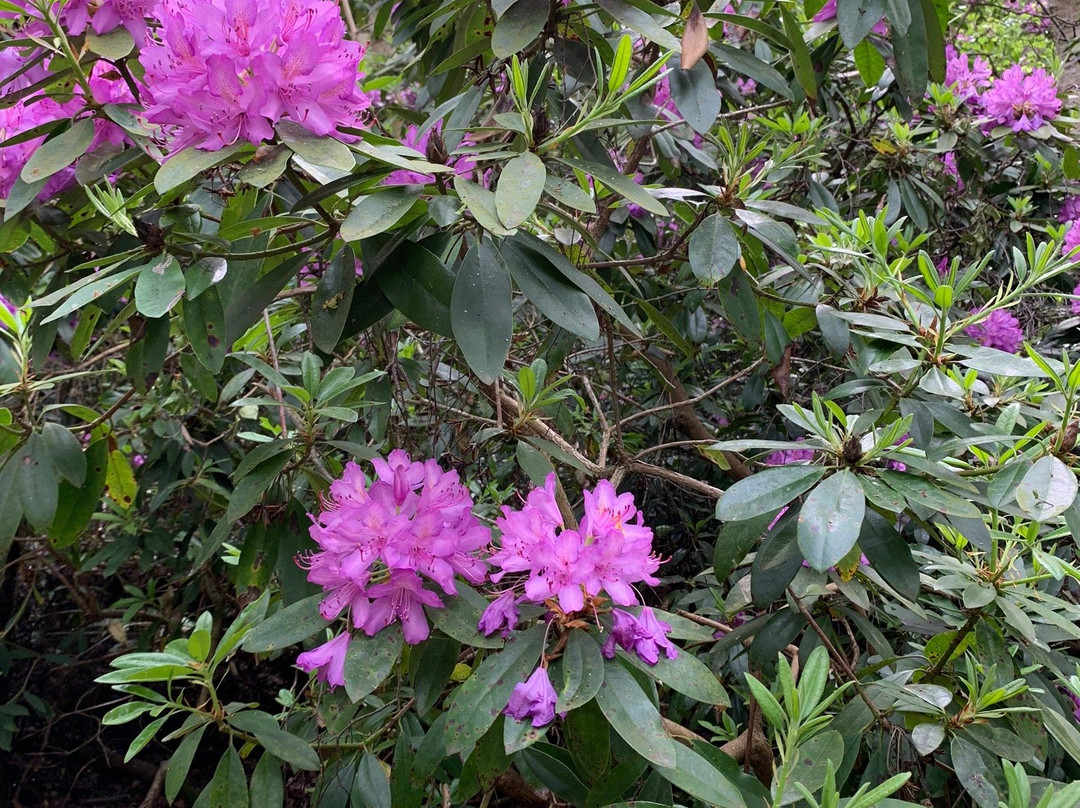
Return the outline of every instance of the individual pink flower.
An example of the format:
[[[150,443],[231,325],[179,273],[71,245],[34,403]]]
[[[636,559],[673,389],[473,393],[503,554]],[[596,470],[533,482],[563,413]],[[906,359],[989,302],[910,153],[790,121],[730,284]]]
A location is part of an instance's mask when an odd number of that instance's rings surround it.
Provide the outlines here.
[[[1059,222],[1071,222],[1080,219],[1080,194],[1075,194],[1068,197],[1063,201],[1059,210],[1058,218]]]
[[[1005,309],[997,309],[990,313],[985,319],[966,328],[965,333],[986,347],[995,348],[1010,353],[1015,353],[1025,337],[1017,319]]]
[[[603,655],[609,659],[614,656],[616,644],[628,652],[632,651],[649,665],[657,665],[661,648],[669,659],[675,659],[679,652],[666,636],[671,630],[671,626],[657,618],[651,608],[645,606],[637,618],[629,612],[617,609],[612,611],[613,627],[601,649]]]
[[[284,118],[296,122],[314,134],[351,139],[341,128],[363,126],[372,99],[359,88],[358,66],[365,48],[344,38],[344,26],[337,4],[326,0],[206,0],[197,4],[179,0],[162,0],[154,13],[161,25],[147,39],[139,58],[145,70],[143,94],[148,122],[162,125],[171,152],[190,146],[214,151],[244,140],[256,145],[274,137],[274,125]]]
[[[430,629],[422,606],[440,608],[444,605],[435,593],[425,590],[419,576],[412,572],[400,570],[392,570],[389,581],[370,587],[366,594],[371,598],[366,608],[353,609],[353,626],[364,631],[370,637],[397,620],[401,623],[405,641],[410,644],[420,643],[429,636]]]
[[[945,84],[950,87],[957,101],[971,105],[978,105],[980,93],[991,84],[992,71],[989,63],[978,55],[972,58],[967,54],[958,52],[950,43],[946,48],[946,71]]]
[[[1080,246],[1080,225],[1075,220],[1069,227],[1064,236],[1062,250],[1065,255],[1072,255],[1075,250]],[[1072,256],[1076,259],[1080,261],[1080,254]]]
[[[345,660],[350,641],[350,633],[343,632],[331,640],[298,656],[296,662],[297,667],[309,673],[315,670],[317,680],[328,684],[331,688],[345,684],[344,671]]]
[[[1020,65],[1014,65],[1005,71],[981,97],[983,108],[994,124],[1009,127],[1015,132],[1034,131],[1043,125],[1046,121],[1055,117],[1061,109],[1062,103],[1058,96],[1054,77],[1041,68],[1037,68],[1028,75]]]
[[[518,721],[523,721],[531,718],[533,727],[542,727],[554,721],[557,697],[546,669],[539,666],[526,681],[516,685],[503,712]]]
[[[520,613],[517,607],[516,597],[513,590],[507,590],[494,600],[484,611],[478,624],[478,628],[485,636],[489,636],[498,630],[505,639],[515,629],[520,617]]]

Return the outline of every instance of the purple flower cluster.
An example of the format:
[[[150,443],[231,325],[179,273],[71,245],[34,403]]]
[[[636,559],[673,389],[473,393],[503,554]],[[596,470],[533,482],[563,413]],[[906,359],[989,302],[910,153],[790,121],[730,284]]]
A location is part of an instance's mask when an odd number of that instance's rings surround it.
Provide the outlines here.
[[[413,462],[405,452],[397,449],[386,458],[372,460],[378,478],[369,486],[359,466],[349,462],[341,478],[333,483],[321,513],[314,517],[309,533],[321,549],[304,560],[310,581],[320,585],[328,592],[319,609],[325,619],[334,620],[348,607],[354,627],[373,635],[393,622],[400,621],[406,641],[413,644],[426,640],[430,630],[423,607],[441,608],[443,604],[438,594],[425,588],[425,582],[432,582],[446,595],[456,595],[455,574],[476,585],[486,579],[486,564],[479,555],[490,539],[490,532],[470,513],[474,502],[455,471],[444,472],[435,460]]]
[[[84,33],[89,26],[97,34],[103,34],[121,26],[126,27],[138,43],[142,40],[147,29],[147,20],[158,0],[69,0],[63,3],[53,3],[50,12],[68,34],[77,35]],[[37,36],[50,35],[50,29],[38,10],[24,0],[13,0],[14,4],[22,8],[25,17],[22,21],[25,30]],[[0,18],[12,16],[8,14],[0,14]]]
[[[1055,117],[1063,104],[1057,96],[1055,78],[1040,67],[1027,74],[1021,65],[1013,65],[994,81],[991,87],[982,94],[980,98],[983,109],[995,125],[1010,127],[1014,132],[1034,131],[1043,125],[1046,121]]]
[[[945,84],[951,88],[954,96],[959,102],[977,106],[980,94],[991,84],[992,70],[988,62],[979,56],[969,59],[969,55],[957,51],[951,44],[946,46],[946,73]]]
[[[490,557],[491,564],[500,569],[491,576],[496,583],[508,573],[528,573],[521,600],[540,604],[553,599],[564,614],[585,609],[586,598],[595,598],[604,592],[618,605],[637,605],[638,599],[632,585],[638,581],[654,585],[660,582],[654,575],[661,561],[651,553],[652,531],[644,525],[630,493],[618,495],[609,481],[603,480],[591,491],[584,491],[584,515],[577,530],[566,529],[555,496],[556,477],[552,472],[543,487],[531,491],[523,508],[517,511],[504,506],[502,515],[496,522],[502,533],[501,546]]]
[[[218,150],[244,139],[256,145],[275,136],[273,126],[282,119],[290,119],[317,135],[333,135],[348,140],[339,127],[361,127],[372,99],[358,88],[358,65],[365,51],[362,45],[344,39],[344,26],[337,4],[326,0],[209,0],[195,4],[177,0],[162,0],[153,13],[161,25],[147,39],[139,57],[144,69],[146,120],[162,126],[171,152],[193,145],[206,150]]]
[[[986,347],[999,349],[1008,353],[1016,353],[1025,337],[1017,319],[1009,311],[1002,309],[998,309],[991,312],[985,319],[966,328],[965,333]],[[976,309],[971,312],[976,313],[980,310]]]
[[[613,627],[601,649],[603,655],[609,659],[614,657],[616,644],[628,652],[632,651],[649,665],[656,665],[659,659],[659,650],[663,650],[667,658],[674,660],[677,656],[677,648],[666,638],[672,627],[667,623],[659,620],[649,607],[644,607],[637,618],[629,612],[618,609],[612,610]]]

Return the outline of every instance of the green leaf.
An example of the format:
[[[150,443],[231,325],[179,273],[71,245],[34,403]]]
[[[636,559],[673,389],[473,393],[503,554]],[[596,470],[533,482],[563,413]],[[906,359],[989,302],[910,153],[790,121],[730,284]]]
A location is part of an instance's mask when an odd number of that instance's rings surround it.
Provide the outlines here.
[[[356,163],[354,155],[348,146],[328,135],[316,135],[297,122],[282,119],[275,126],[277,133],[285,144],[302,159],[315,165],[347,172],[352,170]]]
[[[589,790],[582,781],[568,752],[556,746],[546,743],[538,743],[517,753],[514,760],[521,764],[545,787],[555,795],[574,805],[583,805],[588,797]]]
[[[370,637],[364,636],[352,636],[345,661],[344,673],[346,693],[354,703],[372,692],[386,680],[400,656],[404,640],[400,625],[393,624]]]
[[[275,718],[266,712],[255,710],[246,710],[227,717],[228,723],[236,729],[254,736],[265,749],[280,760],[300,770],[315,771],[320,770],[320,758],[311,745],[297,736],[282,729]]]
[[[167,714],[156,719],[149,724],[132,740],[125,754],[124,761],[125,764],[135,757],[156,735],[166,721],[171,715]]]
[[[44,446],[54,467],[66,481],[76,488],[81,488],[86,479],[87,461],[79,441],[68,429],[55,422],[48,422],[43,425],[41,436]]]
[[[548,174],[545,179],[545,192],[562,204],[579,211],[590,214],[596,214],[596,207],[591,195],[580,187],[573,179],[559,177]]]
[[[722,521],[740,521],[759,516],[764,513],[778,510],[815,485],[826,472],[823,468],[815,466],[792,466],[770,468],[739,481],[729,488],[716,504],[716,518]]]
[[[852,54],[856,67],[866,87],[875,87],[883,75],[887,65],[884,59],[870,40],[864,39],[853,49]]]
[[[917,598],[920,586],[920,568],[913,558],[910,548],[905,540],[887,520],[872,509],[866,509],[865,516],[858,539],[858,545],[869,561],[872,568],[891,586],[902,596],[913,601]]]
[[[762,321],[753,282],[749,275],[737,266],[718,284],[716,292],[719,297],[729,323],[733,325],[739,335],[751,346],[759,346],[762,340]]]
[[[504,166],[495,191],[496,209],[500,219],[507,228],[512,229],[523,223],[534,211],[544,189],[547,172],[542,160],[533,152],[524,152],[508,161]]]
[[[397,309],[419,325],[444,336],[452,334],[450,308],[454,282],[454,277],[439,258],[424,247],[413,242],[405,242],[395,249],[375,275],[375,280],[381,290]]]
[[[284,803],[284,789],[280,767],[272,754],[262,754],[252,774],[250,789],[250,797],[251,805],[260,808],[281,808]]]
[[[42,181],[65,169],[85,154],[94,136],[94,121],[85,117],[63,132],[41,144],[29,157],[20,174],[20,179],[28,184]]]
[[[387,231],[408,213],[423,191],[423,185],[400,185],[377,191],[362,198],[352,209],[341,225],[340,236],[344,241],[354,241]]]
[[[44,439],[38,433],[32,433],[21,450],[7,461],[15,466],[15,484],[25,517],[35,530],[42,533],[48,530],[54,518],[58,505],[58,486],[55,470],[48,456]]]
[[[605,666],[600,647],[595,638],[581,631],[573,631],[569,635],[566,647],[560,661],[561,684],[556,706],[556,713],[569,712],[589,702],[595,697],[603,682]],[[560,681],[552,684],[559,685]]]
[[[194,757],[208,724],[202,724],[183,739],[170,759],[166,773],[164,785],[164,790],[166,801],[171,804],[175,799],[185,782]]]
[[[985,762],[977,747],[957,735],[950,743],[951,762],[956,776],[960,783],[980,808],[998,808],[999,795],[993,784],[993,780]]]
[[[634,6],[641,4],[637,2],[633,5],[622,0],[597,0],[597,5],[625,27],[641,35],[660,46],[663,50],[680,50],[679,41],[669,32],[655,21],[650,13]]]
[[[510,235],[513,231],[503,226],[498,214],[495,194],[488,190],[459,176],[454,176],[454,188],[461,200],[478,224],[489,232],[498,235]]]
[[[229,744],[217,767],[213,778],[209,786],[209,801],[208,808],[247,808],[249,801],[246,777],[240,757],[233,746]]]
[[[217,151],[203,151],[193,147],[185,149],[168,159],[157,171],[154,177],[154,186],[159,195],[163,195],[185,183],[205,171],[229,160],[240,152],[252,148],[245,142],[236,144]]]
[[[178,261],[171,255],[163,254],[141,269],[135,284],[135,297],[136,309],[147,318],[157,318],[167,314],[184,293],[186,287],[184,275]]]
[[[110,710],[100,719],[103,726],[112,726],[124,724],[136,719],[151,710],[155,709],[155,705],[144,702],[129,702],[120,705]]]
[[[794,98],[791,88],[781,73],[769,64],[744,50],[720,43],[712,45],[717,55],[717,61],[738,72],[749,77],[759,84],[772,90],[784,98],[790,100]]]
[[[545,260],[541,259],[534,251],[523,248],[513,241],[504,241],[500,246],[500,256],[514,280],[525,295],[541,312],[556,324],[585,339],[592,340],[599,337],[599,325],[595,312],[588,296],[568,281]]]
[[[899,88],[906,98],[913,102],[923,96],[929,73],[929,61],[926,34],[926,27],[922,7],[920,0],[897,0],[890,3],[890,21],[894,22],[891,13],[894,7],[906,5],[910,16],[910,25],[905,32],[894,26],[891,37],[895,62],[894,70]],[[905,199],[905,208],[909,207]]]
[[[512,297],[510,279],[495,250],[489,243],[481,241],[473,245],[463,260],[454,283],[450,309],[452,329],[456,340],[468,365],[482,382],[492,384],[501,372],[509,350],[513,329]]]
[[[598,705],[616,733],[639,754],[655,766],[674,769],[677,765],[676,750],[677,746],[664,732],[660,714],[652,701],[638,682],[617,659],[605,661],[604,680],[596,696]]]
[[[736,566],[740,564],[765,532],[774,515],[769,512],[746,520],[727,522],[722,526],[715,545],[713,559],[713,571],[718,581],[724,581]]]
[[[677,649],[676,659],[670,659],[662,652],[656,664],[651,666],[635,654],[620,654],[631,664],[660,683],[701,703],[722,707],[730,706],[730,702],[726,692],[714,673],[693,654],[689,654],[681,649]]]
[[[311,317],[312,338],[317,348],[327,353],[333,352],[341,337],[349,314],[356,285],[356,265],[355,256],[351,248],[345,247],[333,257],[319,282],[312,302]]]
[[[537,38],[544,28],[551,12],[551,6],[549,0],[516,0],[499,19],[496,24],[491,41],[492,52],[498,59],[507,59],[522,50]]]
[[[579,708],[569,712],[566,716],[563,724],[567,748],[577,768],[583,775],[587,782],[593,783],[611,766],[610,753],[610,730],[596,702],[591,701]]]
[[[214,374],[221,372],[229,347],[226,342],[225,314],[218,291],[214,286],[210,286],[194,299],[185,301],[183,305],[184,329],[196,357],[207,370]]]
[[[113,62],[120,60],[130,54],[135,45],[134,38],[126,28],[120,26],[104,34],[98,34],[91,30],[87,30],[85,34],[86,45],[89,50]]]
[[[365,752],[359,763],[353,785],[352,791],[354,808],[391,808],[391,795],[389,781],[385,770],[377,757],[369,752]]]
[[[790,790],[785,792],[783,799],[784,803],[799,803],[801,793],[793,787],[795,783],[801,784],[809,793],[817,793],[825,783],[831,763],[834,770],[838,762],[843,760],[845,749],[844,738],[839,731],[829,729],[809,739],[798,747],[798,757],[794,776],[789,782]]]
[[[728,275],[741,255],[741,247],[730,224],[721,214],[713,214],[703,220],[690,236],[688,251],[689,262],[694,275],[703,283],[714,284]]]
[[[208,656],[211,644],[213,620],[211,612],[203,612],[199,617],[188,639],[188,652],[197,662],[204,662]]]
[[[715,72],[708,62],[700,60],[690,70],[674,69],[668,74],[671,96],[679,112],[694,131],[703,134],[709,131],[719,115],[721,108],[721,98],[716,86]]]
[[[447,755],[469,751],[492,725],[517,684],[526,680],[539,663],[544,637],[543,627],[535,626],[508,640],[503,650],[487,657],[458,689],[446,718]]]
[[[871,30],[884,16],[886,12],[886,0],[838,0],[836,5],[838,28],[844,45],[849,49],[853,48],[864,40]]]
[[[822,572],[839,562],[857,542],[865,513],[865,496],[857,476],[847,469],[843,469],[826,479],[808,495],[799,514],[798,527],[798,545],[813,569]]]
[[[278,179],[285,171],[292,156],[293,152],[284,145],[278,145],[256,162],[254,159],[245,164],[236,174],[236,180],[256,188],[264,188]]]
[[[259,624],[248,633],[242,645],[243,650],[249,653],[269,653],[309,638],[317,632],[326,628],[328,624],[319,611],[319,605],[324,596],[321,592],[285,607]]]
[[[981,519],[981,512],[971,501],[941,489],[932,482],[910,474],[886,470],[879,474],[879,479],[904,497],[911,506],[925,508],[965,518]]]
[[[817,98],[817,82],[812,57],[804,40],[800,24],[788,8],[781,6],[779,8],[790,48],[790,53],[796,78],[805,95],[814,102]]]
[[[1076,498],[1078,487],[1076,476],[1070,468],[1056,456],[1048,455],[1038,460],[1025,475],[1016,489],[1015,495],[1017,504],[1023,513],[1038,522],[1044,522],[1065,512]]]
[[[673,766],[656,766],[660,774],[678,788],[709,804],[726,808],[746,808],[747,804],[739,788],[722,772],[703,756],[693,749],[677,744],[673,744],[677,758]]]
[[[229,499],[225,520],[230,523],[234,523],[249,512],[263,497],[267,490],[277,479],[291,458],[291,452],[285,451],[259,464],[249,473],[238,481]]]
[[[611,167],[596,162],[566,158],[559,158],[561,162],[571,167],[586,173],[629,201],[658,216],[667,217],[669,213],[663,204],[632,180]]]
[[[85,305],[98,299],[112,292],[127,282],[141,271],[144,267],[134,267],[94,281],[84,286],[80,287],[74,292],[50,314],[40,322],[44,325],[66,317]],[[43,301],[37,301],[37,305],[43,305]]]

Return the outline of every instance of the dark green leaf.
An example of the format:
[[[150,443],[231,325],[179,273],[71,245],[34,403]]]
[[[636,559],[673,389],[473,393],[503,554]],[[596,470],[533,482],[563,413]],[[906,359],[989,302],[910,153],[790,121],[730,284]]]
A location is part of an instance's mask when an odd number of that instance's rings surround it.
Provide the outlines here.
[[[225,341],[226,330],[225,323],[225,314],[218,291],[214,286],[210,286],[193,300],[185,300],[183,305],[184,327],[194,353],[200,363],[213,374],[221,372],[229,346]]]
[[[759,84],[772,90],[785,99],[793,99],[791,88],[788,83],[778,71],[769,64],[746,51],[729,45],[719,43],[714,45],[718,61],[737,72],[749,77]]]
[[[246,776],[239,755],[230,743],[227,748],[218,765],[209,787],[209,803],[208,808],[246,808],[249,804],[249,799]]]
[[[538,743],[517,753],[514,759],[526,766],[528,771],[544,786],[557,796],[575,805],[583,805],[588,797],[589,790],[581,780],[568,753],[559,747],[545,743]]]
[[[838,26],[842,41],[847,48],[852,49],[864,39],[875,25],[884,17],[886,10],[886,0],[837,0],[836,10]]]
[[[724,581],[734,568],[740,564],[755,546],[774,517],[771,511],[760,516],[741,521],[727,522],[722,526],[715,545],[713,560],[713,570],[718,581]]]
[[[778,510],[815,485],[824,474],[824,469],[816,466],[792,466],[770,468],[739,481],[727,490],[717,503],[716,518],[722,521],[739,521],[757,517],[764,513]]]
[[[622,0],[597,0],[597,5],[627,28],[639,34],[658,45],[665,50],[680,50],[679,41],[669,32],[655,21],[650,13],[636,6],[642,4],[638,3],[631,4]],[[655,10],[662,13],[663,9],[653,6]]]
[[[589,702],[595,697],[603,682],[605,666],[600,647],[595,638],[581,631],[573,631],[569,635],[566,647],[560,661],[561,684],[555,711],[561,713],[571,711]],[[554,686],[559,686],[560,682],[554,682]]]
[[[310,744],[293,734],[282,729],[275,718],[266,712],[255,710],[247,710],[228,717],[228,723],[237,729],[254,736],[265,749],[280,760],[298,769],[317,772],[320,768],[319,756]]]
[[[312,302],[311,316],[312,338],[317,348],[327,353],[332,352],[340,340],[350,311],[356,283],[356,262],[352,248],[346,247],[334,256],[320,280]]]
[[[485,636],[479,632],[478,623],[488,603],[481,595],[471,588],[461,589],[458,596],[445,599],[443,608],[429,610],[428,614],[434,626],[457,641],[477,648],[500,648],[504,643],[498,634]]]
[[[526,680],[539,663],[544,638],[543,627],[535,626],[508,640],[503,650],[487,657],[458,689],[446,718],[447,754],[455,754],[470,750],[495,721],[517,684]]]
[[[746,803],[740,790],[726,775],[715,767],[704,757],[696,751],[680,744],[673,744],[676,755],[675,763],[664,766],[657,766],[657,770],[676,787],[709,804],[729,808],[746,808]]]
[[[541,159],[531,152],[524,152],[511,159],[504,166],[495,191],[496,208],[501,221],[507,228],[512,229],[523,223],[534,211],[544,189],[546,174],[546,169]]]
[[[521,290],[538,309],[556,324],[588,340],[596,339],[599,335],[599,326],[594,309],[587,295],[569,282],[545,260],[532,250],[525,249],[511,241],[504,241],[500,246],[500,254],[504,264]]]
[[[288,606],[274,614],[258,625],[248,633],[243,643],[243,650],[249,653],[266,653],[278,650],[308,638],[320,630],[326,628],[328,624],[319,611],[319,604],[325,595],[321,593],[309,597]]]
[[[353,782],[353,801],[355,808],[391,808],[391,797],[389,781],[385,770],[377,757],[369,752],[365,752],[358,765],[356,776]]]
[[[660,683],[702,703],[722,707],[729,706],[730,702],[726,693],[716,676],[709,668],[694,655],[678,649],[676,659],[669,659],[665,653],[660,653],[657,664],[651,666],[634,654],[621,654],[628,662]]]
[[[695,276],[704,283],[710,284],[715,283],[727,276],[741,255],[741,247],[730,224],[721,214],[713,214],[703,220],[690,236],[688,252],[689,262]]]
[[[172,803],[186,781],[195,754],[208,725],[203,724],[183,738],[170,760],[165,776],[164,789],[166,801]]]
[[[490,385],[501,373],[510,345],[513,329],[512,300],[510,279],[506,269],[499,261],[494,248],[488,242],[479,242],[471,248],[462,262],[454,283],[450,310],[453,333],[467,363],[481,381]]]
[[[49,529],[57,510],[58,502],[58,486],[55,470],[49,457],[44,439],[38,433],[32,433],[21,450],[8,461],[15,466],[15,483],[25,517],[36,531],[43,533]]]
[[[659,713],[653,702],[638,682],[617,659],[605,661],[604,680],[596,696],[598,705],[616,733],[640,755],[658,767],[676,768],[677,764],[676,751],[677,745],[670,740],[664,731]]]
[[[671,97],[681,115],[696,133],[706,133],[716,121],[721,109],[721,98],[716,86],[714,71],[706,61],[698,61],[690,70],[674,69],[669,74]]]
[[[400,626],[395,623],[372,636],[354,635],[350,643],[345,662],[344,675],[346,692],[354,702],[373,692],[390,674],[401,653],[404,640]]]
[[[538,37],[545,25],[551,12],[551,6],[549,0],[516,0],[497,21],[491,41],[491,50],[498,59],[506,59],[522,50]]]
[[[226,522],[235,522],[250,511],[262,498],[266,491],[277,479],[291,457],[291,452],[283,452],[261,463],[238,481],[229,500],[225,518]]]
[[[438,257],[424,247],[414,242],[405,242],[394,251],[375,275],[375,280],[379,287],[396,308],[419,325],[444,336],[451,336],[451,323],[450,306],[455,278]]]
[[[284,785],[279,764],[272,754],[262,754],[252,774],[250,789],[250,797],[251,805],[257,808],[281,808],[284,802]]]
[[[301,158],[312,164],[342,171],[351,171],[355,166],[355,158],[349,147],[328,135],[316,135],[297,121],[281,120],[276,125],[276,131],[284,143]]]
[[[857,476],[845,468],[824,480],[807,496],[799,515],[798,526],[798,544],[810,566],[821,573],[837,563],[854,547],[858,539],[865,511],[865,497]]]
[[[891,586],[902,596],[914,601],[918,595],[920,584],[920,568],[914,560],[910,548],[905,540],[885,518],[872,509],[867,509],[858,540],[859,547],[866,555],[871,567]]]
[[[950,749],[953,769],[960,783],[980,808],[998,808],[999,795],[994,785],[986,764],[978,748],[957,735],[951,740]]]
[[[185,183],[205,171],[229,160],[243,150],[250,149],[250,145],[245,142],[236,144],[217,151],[203,151],[193,147],[185,149],[169,158],[157,171],[154,177],[154,186],[159,195],[163,195]]]
[[[87,466],[87,459],[83,452],[79,440],[66,428],[55,422],[48,422],[43,425],[41,436],[44,446],[54,467],[66,481],[76,488],[81,488],[86,478]]]

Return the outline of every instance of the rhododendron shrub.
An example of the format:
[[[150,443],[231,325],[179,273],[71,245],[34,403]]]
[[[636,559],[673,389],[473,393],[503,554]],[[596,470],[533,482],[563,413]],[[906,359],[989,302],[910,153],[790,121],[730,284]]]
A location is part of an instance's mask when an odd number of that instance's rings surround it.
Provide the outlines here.
[[[761,3],[400,0],[26,0],[0,4],[0,726],[0,792],[16,804],[386,806],[626,805],[891,808],[925,805],[1069,808],[1080,803],[1079,693],[1080,378],[1076,336],[1080,273],[1080,159],[1075,104],[1038,11],[1021,2],[956,11],[919,0]],[[970,27],[988,14],[1008,15],[1023,42]]]

